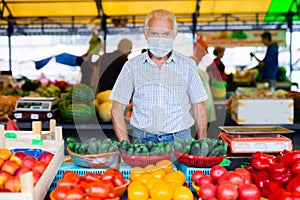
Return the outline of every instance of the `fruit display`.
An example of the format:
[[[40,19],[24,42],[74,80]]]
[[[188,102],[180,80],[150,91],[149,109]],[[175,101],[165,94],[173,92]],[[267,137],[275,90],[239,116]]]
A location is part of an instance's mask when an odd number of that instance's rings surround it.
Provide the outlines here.
[[[142,144],[139,139],[138,139],[131,143],[130,143],[126,140],[121,141],[120,144],[120,149],[121,153],[128,155],[141,156],[160,156],[167,155],[171,154],[171,144],[168,142],[163,142],[155,143],[151,141]]]
[[[236,72],[233,77],[233,81],[240,85],[249,85],[256,80],[259,79],[260,73],[259,75],[259,70],[255,68],[253,69],[246,69],[242,70],[239,68],[237,68]]]
[[[100,117],[103,122],[107,122],[111,121],[112,117],[111,114],[112,102],[109,98],[111,93],[111,90],[107,90],[102,92],[101,92],[96,95],[96,97],[93,102],[96,107],[97,110]]]
[[[188,139],[180,140],[182,139],[175,138],[174,145],[174,149],[178,152],[180,153],[192,155],[206,157],[213,157],[226,155],[228,146],[228,144],[220,139],[210,138],[200,139],[196,140],[192,138]]]
[[[173,171],[173,165],[171,161],[167,160],[163,160],[153,165],[148,165],[143,168],[139,167],[135,167],[131,170],[130,177],[131,182],[128,188],[128,199],[135,199],[146,200],[150,199],[179,200],[194,200],[193,193],[184,185],[185,181],[185,175],[180,171]]]
[[[78,154],[87,155],[101,154],[106,153],[119,151],[118,150],[119,143],[108,138],[101,140],[102,139],[97,139],[94,137],[91,138],[82,143],[78,142],[72,137],[68,137],[67,140],[68,145],[68,149],[73,152]]]
[[[108,199],[116,200],[120,198],[126,190],[127,186],[130,183],[124,179],[124,175],[120,172],[113,169],[107,169],[103,174],[97,173],[92,173],[88,172],[81,176],[76,173],[71,171],[67,171],[64,173],[62,178],[58,181],[57,186],[50,194],[51,199],[56,200],[72,200],[93,199],[97,200],[104,199],[110,200]]]
[[[250,172],[246,169],[242,168],[237,168],[233,171],[227,171],[225,167],[221,166],[214,166],[211,170],[209,176],[204,174],[202,171],[196,171],[192,174],[193,186],[200,198],[204,200],[210,199],[231,200],[239,199],[240,200],[261,200],[261,192],[258,187],[254,184],[252,182],[251,176]]]
[[[43,86],[38,87],[35,91],[42,97],[60,97],[61,91],[61,89],[53,84],[52,83],[48,85],[45,87],[41,87]]]
[[[261,191],[262,197],[267,198],[271,200],[284,199],[299,199],[300,197],[300,151],[285,151],[276,157],[273,155],[266,154],[259,152],[254,153],[251,157],[250,161],[250,165],[245,167],[250,173],[252,177],[253,183],[255,183]]]
[[[20,175],[24,174],[28,172],[32,172],[33,176],[33,182],[35,186],[44,172],[51,161],[54,155],[52,153],[44,151],[40,154],[38,158],[34,156],[28,155],[27,153],[20,151],[13,152],[8,149],[2,148],[0,151],[0,192],[20,192],[21,188]]]
[[[3,120],[7,120],[7,117],[11,117],[13,113],[15,106],[17,102],[18,98],[13,96],[2,96],[4,95],[0,96],[0,121]]]
[[[75,121],[85,121],[89,120],[95,111],[94,106],[92,103],[94,98],[94,93],[91,88],[83,84],[75,84],[66,89],[68,91],[65,95],[64,93],[64,98],[59,101],[58,104],[62,121],[68,121],[66,122]]]

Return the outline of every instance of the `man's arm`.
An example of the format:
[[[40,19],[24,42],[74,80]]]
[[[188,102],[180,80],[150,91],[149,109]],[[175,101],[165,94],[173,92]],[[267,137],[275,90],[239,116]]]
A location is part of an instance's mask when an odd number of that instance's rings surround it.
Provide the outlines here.
[[[199,139],[202,138],[206,138],[207,136],[207,121],[206,110],[204,102],[200,102],[192,105],[193,115],[194,119],[195,119],[197,135]]]
[[[113,101],[112,106],[112,111],[111,109],[112,117],[112,123],[113,121],[114,130],[119,141],[126,140],[130,141],[129,140],[129,139],[127,131],[126,124],[124,116],[124,112],[126,108],[126,105],[124,104],[119,103],[115,101]]]

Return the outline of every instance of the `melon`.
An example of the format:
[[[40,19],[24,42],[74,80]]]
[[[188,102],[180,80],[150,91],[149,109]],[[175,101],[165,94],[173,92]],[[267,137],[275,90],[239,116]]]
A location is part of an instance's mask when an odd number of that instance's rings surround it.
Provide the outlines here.
[[[98,102],[98,104],[101,104],[105,102],[111,102],[109,103],[113,102],[109,99],[111,92],[111,90],[108,90],[101,92],[97,94],[96,98]]]
[[[99,106],[97,107],[98,111],[98,113],[103,122],[108,122],[112,120],[111,112],[112,104],[111,102],[105,102],[103,103]]]

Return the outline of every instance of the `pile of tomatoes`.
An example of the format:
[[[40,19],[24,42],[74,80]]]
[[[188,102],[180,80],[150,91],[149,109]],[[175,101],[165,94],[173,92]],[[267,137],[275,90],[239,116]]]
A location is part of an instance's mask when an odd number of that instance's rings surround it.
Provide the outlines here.
[[[63,175],[62,179],[58,180],[57,187],[51,192],[51,197],[56,200],[79,200],[86,199],[95,200],[118,199],[117,194],[115,188],[126,184],[126,182],[122,173],[113,169],[107,169],[103,174],[87,172],[83,177],[74,172],[70,171],[66,171]]]
[[[219,166],[214,166],[210,172],[210,176],[205,175],[202,171],[195,171],[192,175],[192,180],[194,185],[196,185],[197,192],[202,200],[212,200],[216,199],[223,200],[237,200],[235,199],[244,200],[260,200],[261,196],[261,193],[258,187],[254,184],[252,184],[252,180],[250,172],[246,169],[242,168],[237,168],[233,171],[227,171],[225,167]]]
[[[194,198],[192,193],[187,187],[183,186],[185,182],[185,176],[183,172],[179,171],[174,171],[173,165],[171,161],[167,160],[163,160],[153,165],[148,165],[144,168],[138,167],[134,167],[131,172],[130,177],[131,182],[128,188],[128,200],[148,200],[152,199],[175,200],[193,200]]]

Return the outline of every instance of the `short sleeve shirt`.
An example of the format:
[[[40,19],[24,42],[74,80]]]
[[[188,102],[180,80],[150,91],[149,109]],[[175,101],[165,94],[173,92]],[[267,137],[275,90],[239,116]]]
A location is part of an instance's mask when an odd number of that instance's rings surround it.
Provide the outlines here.
[[[165,63],[160,68],[154,63],[146,52],[126,62],[120,74],[112,91],[110,98],[114,101],[124,104],[128,104],[132,96],[133,102],[133,113],[130,122],[133,127],[140,129],[153,134],[172,133],[190,128],[194,124],[194,120],[190,112],[190,103],[194,104],[207,100],[207,95],[199,77],[197,67],[192,59],[173,51],[171,55]]]

